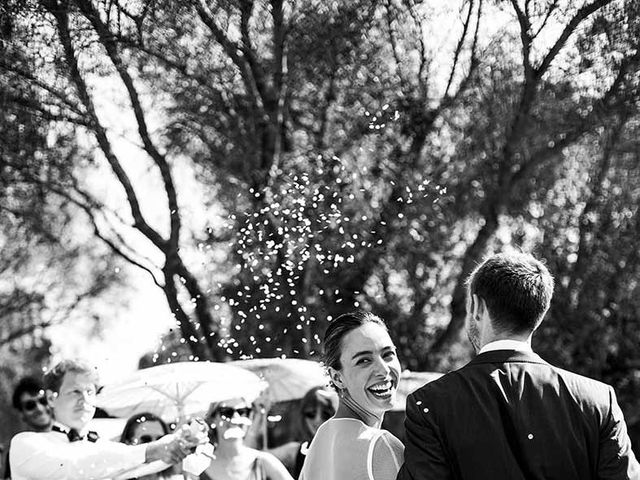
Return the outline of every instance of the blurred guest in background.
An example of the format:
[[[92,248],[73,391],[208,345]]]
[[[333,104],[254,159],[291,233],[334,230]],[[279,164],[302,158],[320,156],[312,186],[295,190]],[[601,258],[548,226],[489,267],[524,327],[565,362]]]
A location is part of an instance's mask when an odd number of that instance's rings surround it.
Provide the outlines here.
[[[130,417],[124,427],[120,440],[120,442],[130,445],[138,445],[145,444],[156,441],[170,433],[169,427],[162,419],[151,413],[140,413]],[[165,480],[170,479],[174,480],[184,478],[175,472],[175,467],[168,467],[166,470],[153,474],[136,477],[139,480]]]
[[[12,398],[13,407],[19,412],[19,415],[27,431],[42,432],[50,431],[53,420],[51,409],[46,398],[44,388],[42,382],[33,377],[24,377],[19,381],[14,390]],[[2,478],[6,479],[11,477],[9,463],[9,449],[2,453]]]
[[[198,478],[202,480],[293,480],[286,469],[280,461],[270,453],[254,449],[244,445],[244,439],[248,430],[252,423],[252,404],[243,399],[238,398],[211,405],[207,416],[207,422],[210,427],[210,439],[215,449],[213,458],[208,468]]]
[[[20,417],[29,431],[36,431],[38,432],[51,430],[52,422],[52,416],[51,409],[46,398],[44,388],[42,382],[32,377],[25,377],[19,381],[13,393],[12,402],[15,409],[20,413]]]
[[[151,442],[157,440],[166,434],[170,433],[170,429],[162,419],[151,413],[140,413],[130,417],[124,427],[120,440],[123,443],[130,445],[137,445]]]
[[[321,425],[334,415],[337,407],[338,399],[336,392],[326,386],[318,386],[309,390],[301,400],[295,427],[295,437],[297,441],[290,442],[270,450],[285,466],[295,479],[299,477],[310,442]]]

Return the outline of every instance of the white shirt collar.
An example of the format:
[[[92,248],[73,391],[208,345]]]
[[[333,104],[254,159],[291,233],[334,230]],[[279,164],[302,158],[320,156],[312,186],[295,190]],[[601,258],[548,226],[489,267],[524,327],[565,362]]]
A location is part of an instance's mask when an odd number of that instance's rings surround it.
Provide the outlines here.
[[[504,350],[514,350],[522,352],[529,352],[533,353],[530,343],[522,341],[516,340],[506,339],[504,340],[499,340],[491,342],[485,345],[477,354],[481,354],[489,351]]]

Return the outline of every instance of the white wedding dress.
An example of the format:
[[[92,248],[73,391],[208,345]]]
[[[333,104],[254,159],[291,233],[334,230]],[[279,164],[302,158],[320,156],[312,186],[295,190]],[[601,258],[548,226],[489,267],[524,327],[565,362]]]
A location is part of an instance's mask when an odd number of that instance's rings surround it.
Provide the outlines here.
[[[403,460],[403,445],[395,436],[386,430],[370,427],[359,420],[347,418],[333,418],[322,424],[312,441],[301,472],[300,480],[395,480]]]

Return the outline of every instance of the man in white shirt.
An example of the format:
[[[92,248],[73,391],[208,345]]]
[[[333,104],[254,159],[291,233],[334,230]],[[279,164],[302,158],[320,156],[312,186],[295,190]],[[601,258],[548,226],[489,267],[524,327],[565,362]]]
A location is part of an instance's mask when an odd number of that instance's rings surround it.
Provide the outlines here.
[[[134,446],[98,439],[96,433],[88,431],[88,424],[95,412],[95,399],[97,391],[97,373],[95,369],[79,361],[65,359],[45,374],[44,381],[46,395],[54,415],[54,423],[50,432],[21,432],[11,440],[10,463],[13,480],[77,480],[119,478],[129,478],[162,470],[171,464],[181,461],[202,439],[196,439],[182,431],[178,434],[169,434],[154,442]]]
[[[472,273],[468,283],[467,312],[467,329],[470,341],[478,354],[469,364],[422,387],[407,398],[404,464],[397,480],[447,480],[454,479],[477,480],[526,480],[543,479],[582,480],[640,480],[640,467],[632,451],[623,416],[612,387],[598,381],[554,367],[535,354],[531,347],[531,337],[542,321],[550,305],[553,292],[553,278],[543,264],[527,253],[493,254]]]

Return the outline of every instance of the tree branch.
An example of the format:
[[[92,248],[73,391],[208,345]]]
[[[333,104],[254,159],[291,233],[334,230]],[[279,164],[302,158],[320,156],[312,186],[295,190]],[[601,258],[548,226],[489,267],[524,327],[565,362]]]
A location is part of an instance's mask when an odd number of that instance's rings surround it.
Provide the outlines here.
[[[604,121],[613,111],[617,109],[617,103],[611,103],[612,100],[619,91],[631,67],[637,64],[640,60],[640,51],[637,51],[633,56],[625,58],[622,62],[614,81],[602,98],[594,101],[593,107],[588,115],[569,133],[565,133],[561,136],[550,146],[545,147],[533,153],[526,162],[522,163],[513,173],[509,183],[512,185],[516,185],[524,179],[530,176],[532,171],[538,168],[547,160],[553,156],[559,154],[562,150],[576,141],[588,131]]]
[[[65,106],[78,116],[82,117],[86,114],[81,110],[79,105],[72,101],[62,92],[54,88],[49,84],[37,78],[31,73],[21,69],[15,65],[8,63],[1,59],[0,60],[0,67],[7,71],[15,74],[29,81],[33,85],[46,91],[62,102]]]
[[[139,262],[129,255],[121,248],[103,234],[98,225],[96,216],[91,206],[77,200],[67,193],[64,189],[49,185],[47,185],[47,188],[56,194],[64,198],[84,211],[93,226],[94,234],[102,241],[118,256],[135,266],[145,271],[151,276],[154,283],[161,288],[165,288],[158,281],[152,270]],[[124,245],[126,245],[118,233],[113,230],[120,242]]]
[[[546,25],[548,21],[553,13],[558,7],[558,0],[556,0],[547,10],[545,17],[542,22],[540,26],[536,32],[532,34],[532,39],[533,39],[537,38]]]
[[[563,31],[535,71],[535,76],[538,78],[542,77],[549,67],[554,59],[563,47],[568,39],[584,19],[585,19],[596,11],[612,2],[614,0],[597,0],[592,3],[584,6],[578,10],[576,14],[565,27]]]
[[[181,225],[181,220],[175,187],[171,171],[166,159],[158,150],[152,140],[148,130],[145,114],[140,101],[138,92],[128,71],[120,55],[114,37],[100,18],[100,14],[95,9],[90,2],[82,0],[76,2],[79,9],[90,22],[98,34],[101,43],[117,71],[127,90],[136,120],[139,134],[143,142],[144,148],[159,169],[163,181],[165,192],[167,196],[170,219],[170,233],[168,242],[172,249],[178,248]]]
[[[478,6],[477,19],[472,44],[471,46],[469,70],[460,83],[456,92],[453,96],[445,96],[441,102],[440,106],[438,108],[438,113],[453,104],[466,90],[469,85],[478,66],[479,62],[477,55],[477,48],[479,35],[480,23],[482,15],[483,0],[479,0]]]
[[[471,20],[472,13],[474,5],[474,1],[470,0],[469,5],[468,12],[465,20],[463,23],[463,31],[461,36],[456,46],[454,53],[453,61],[450,73],[445,90],[443,97],[447,97],[452,84],[453,79],[455,75],[459,60],[460,55],[465,42],[466,37],[467,33]]]
[[[80,72],[76,57],[76,53],[72,43],[68,22],[67,11],[62,9],[55,0],[40,0],[41,5],[52,14],[56,21],[58,34],[65,54],[66,61],[70,71],[70,75],[78,93],[79,98],[87,110],[87,114],[92,121],[92,128],[101,149],[125,192],[134,221],[134,226],[139,230],[159,248],[163,251],[167,243],[145,220],[141,211],[139,201],[130,180],[113,151],[105,129],[101,124],[96,113],[96,110],[86,84]]]
[[[517,0],[511,0],[512,5],[516,13],[519,25],[520,25],[520,35],[523,52],[523,56],[522,56],[525,80],[525,84],[529,84],[534,82],[534,70],[531,63],[531,47],[532,41],[530,20],[527,14],[524,13],[520,7]]]
[[[391,0],[387,0],[386,5],[386,10],[387,14],[386,17],[390,44],[393,55],[400,84],[401,91],[406,95],[408,92],[406,85],[406,82],[403,75],[401,65],[403,64],[398,53],[396,36],[395,35],[395,30],[393,27],[393,18],[391,18],[391,12],[392,2]]]
[[[257,60],[250,35],[249,24],[253,12],[254,0],[240,0],[240,7],[241,14],[240,23],[240,29],[242,41],[242,51],[252,74],[252,78],[263,105],[267,113],[272,113],[276,102],[275,96],[267,81],[263,68]]]
[[[0,346],[3,346],[12,342],[20,338],[30,334],[39,329],[44,329],[50,327],[54,325],[54,323],[50,321],[46,321],[24,326],[16,330],[15,330],[8,334],[3,338],[0,339]]]
[[[413,0],[404,0],[406,4],[408,12],[412,19],[418,30],[418,35],[417,35],[420,54],[420,62],[417,77],[420,93],[424,97],[426,97],[428,90],[427,80],[423,78],[425,69],[427,65],[427,58],[425,42],[424,40],[425,34],[422,23],[415,11]]]
[[[47,106],[33,98],[27,98],[9,93],[6,93],[2,96],[7,100],[11,101],[15,106],[24,110],[45,120],[56,122],[67,122],[76,125],[85,127],[90,129],[92,126],[91,122],[85,119],[79,118],[74,116],[66,115],[62,113],[57,114],[50,111]],[[51,107],[55,108],[58,106],[54,105]]]
[[[274,89],[279,103],[285,95],[284,89],[287,71],[287,57],[285,47],[286,30],[284,22],[283,0],[272,0],[272,13],[274,25],[273,41],[274,43],[274,61],[275,65],[274,82]]]
[[[168,262],[163,269],[165,280],[163,290],[171,311],[179,325],[182,336],[188,344],[191,352],[201,360],[211,360],[213,351],[209,352],[200,341],[198,332],[178,300],[178,292],[175,284],[175,280],[174,276],[176,272],[170,268]]]
[[[212,76],[199,75],[189,71],[187,64],[169,58],[162,53],[124,36],[118,36],[117,38],[120,43],[125,46],[139,51],[148,55],[159,61],[167,67],[183,76],[185,78],[194,81],[200,86],[212,93],[215,100],[223,105],[225,110],[229,113],[237,116],[238,115],[220,90],[215,88],[211,84]]]
[[[237,67],[238,67],[250,100],[257,116],[264,114],[264,107],[256,85],[251,73],[247,60],[240,55],[241,47],[234,42],[228,39],[216,23],[212,13],[204,0],[197,0],[195,5],[197,13],[203,22],[213,34],[214,38]]]

